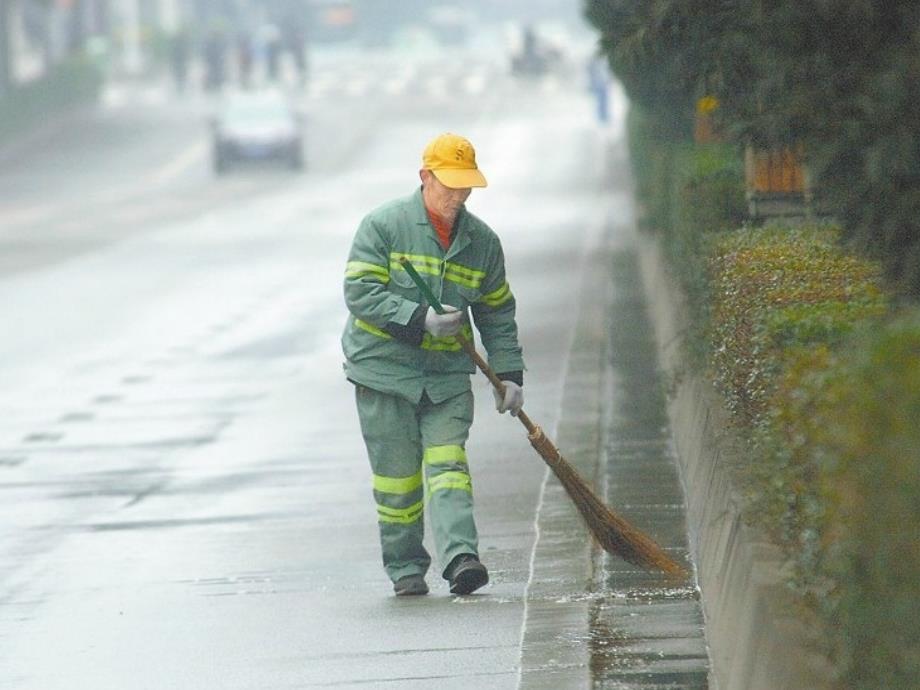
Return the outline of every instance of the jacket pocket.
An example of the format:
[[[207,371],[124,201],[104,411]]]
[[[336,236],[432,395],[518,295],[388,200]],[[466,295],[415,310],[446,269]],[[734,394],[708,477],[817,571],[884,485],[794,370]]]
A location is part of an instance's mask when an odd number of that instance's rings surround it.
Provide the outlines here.
[[[390,283],[401,288],[414,288],[415,285],[411,277],[405,270],[399,269],[390,269]]]
[[[461,286],[457,288],[457,292],[465,302],[464,307],[473,305],[480,301],[482,294],[481,290],[467,287]]]
[[[418,302],[422,300],[420,292],[410,276],[403,270],[391,270],[388,288],[390,291],[403,297],[406,297]]]

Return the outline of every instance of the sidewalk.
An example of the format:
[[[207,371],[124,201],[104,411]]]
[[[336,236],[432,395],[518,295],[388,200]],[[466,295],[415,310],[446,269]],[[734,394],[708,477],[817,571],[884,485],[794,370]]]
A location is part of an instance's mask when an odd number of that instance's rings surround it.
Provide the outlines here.
[[[538,536],[527,593],[522,652],[521,689],[534,690],[573,688],[675,688],[703,690],[708,687],[708,660],[702,612],[696,582],[668,583],[660,574],[643,572],[617,558],[597,552],[575,508],[553,476],[544,487],[538,520]],[[652,535],[680,561],[686,562],[688,551],[685,503],[673,453],[662,382],[657,365],[653,331],[646,315],[635,250],[630,239],[616,240],[616,247],[596,250],[582,290],[583,300],[569,361],[557,445],[583,477],[597,481],[598,491],[615,511]]]

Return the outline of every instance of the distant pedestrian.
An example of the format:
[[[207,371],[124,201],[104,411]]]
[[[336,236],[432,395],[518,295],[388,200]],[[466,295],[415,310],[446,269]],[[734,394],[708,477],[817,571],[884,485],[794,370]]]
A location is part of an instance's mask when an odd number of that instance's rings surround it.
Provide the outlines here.
[[[287,48],[292,56],[297,77],[298,85],[302,87],[306,85],[309,74],[308,49],[305,32],[298,26],[296,22],[292,22],[285,35],[285,41]]]
[[[183,28],[179,28],[169,39],[169,50],[170,66],[174,84],[177,91],[182,93],[186,86],[190,48],[188,31]]]
[[[282,46],[281,34],[279,28],[274,24],[269,23],[262,26],[259,32],[259,40],[261,44],[261,52],[264,57],[265,67],[265,78],[270,82],[274,82],[278,80],[280,76],[280,62]]]
[[[588,69],[589,73],[589,82],[590,88],[595,98],[596,110],[596,116],[599,123],[606,124],[609,122],[609,95],[611,78],[606,60],[603,56],[596,56],[589,63]]]
[[[253,55],[252,40],[248,32],[242,31],[238,33],[236,41],[236,53],[239,84],[244,88],[248,88],[252,85]]]
[[[442,134],[425,148],[419,173],[422,184],[413,194],[387,203],[365,216],[355,234],[346,269],[344,291],[350,315],[342,338],[346,377],[355,384],[358,415],[371,466],[384,567],[398,596],[427,594],[425,576],[432,559],[423,545],[423,515],[426,504],[442,574],[454,594],[468,594],[488,583],[488,570],[478,559],[478,535],[474,520],[472,485],[465,448],[473,418],[473,396],[469,380],[475,367],[454,336],[473,337],[468,315],[472,316],[492,368],[505,383],[505,396],[495,393],[497,411],[518,414],[523,404],[523,361],[515,318],[515,299],[506,280],[503,250],[497,234],[464,207],[472,188],[487,186],[469,141],[454,134]],[[440,315],[426,302],[399,261],[406,256],[442,302],[447,313]]]
[[[224,31],[219,27],[212,27],[206,37],[204,47],[205,71],[205,89],[209,91],[219,90],[223,87],[226,76],[226,37]]]

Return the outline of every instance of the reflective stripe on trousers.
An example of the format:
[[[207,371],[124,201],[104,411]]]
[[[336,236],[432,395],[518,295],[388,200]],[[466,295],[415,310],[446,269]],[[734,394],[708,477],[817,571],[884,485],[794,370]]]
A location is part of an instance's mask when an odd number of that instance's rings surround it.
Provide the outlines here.
[[[459,553],[478,553],[478,538],[473,515],[472,485],[464,447],[473,418],[473,396],[469,390],[435,405],[426,396],[416,405],[402,398],[356,385],[357,409],[373,475],[373,491],[376,503],[384,567],[393,581],[409,574],[425,574],[432,560],[422,543],[424,535],[424,508],[427,500],[428,515],[437,556],[442,569]]]

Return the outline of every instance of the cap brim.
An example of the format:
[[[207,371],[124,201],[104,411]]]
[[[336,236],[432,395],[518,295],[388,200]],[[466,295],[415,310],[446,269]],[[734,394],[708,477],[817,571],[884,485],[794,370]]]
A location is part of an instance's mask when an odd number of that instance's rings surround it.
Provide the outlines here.
[[[478,169],[439,169],[431,171],[442,184],[447,187],[456,189],[461,188],[486,187],[487,183],[486,179]]]

